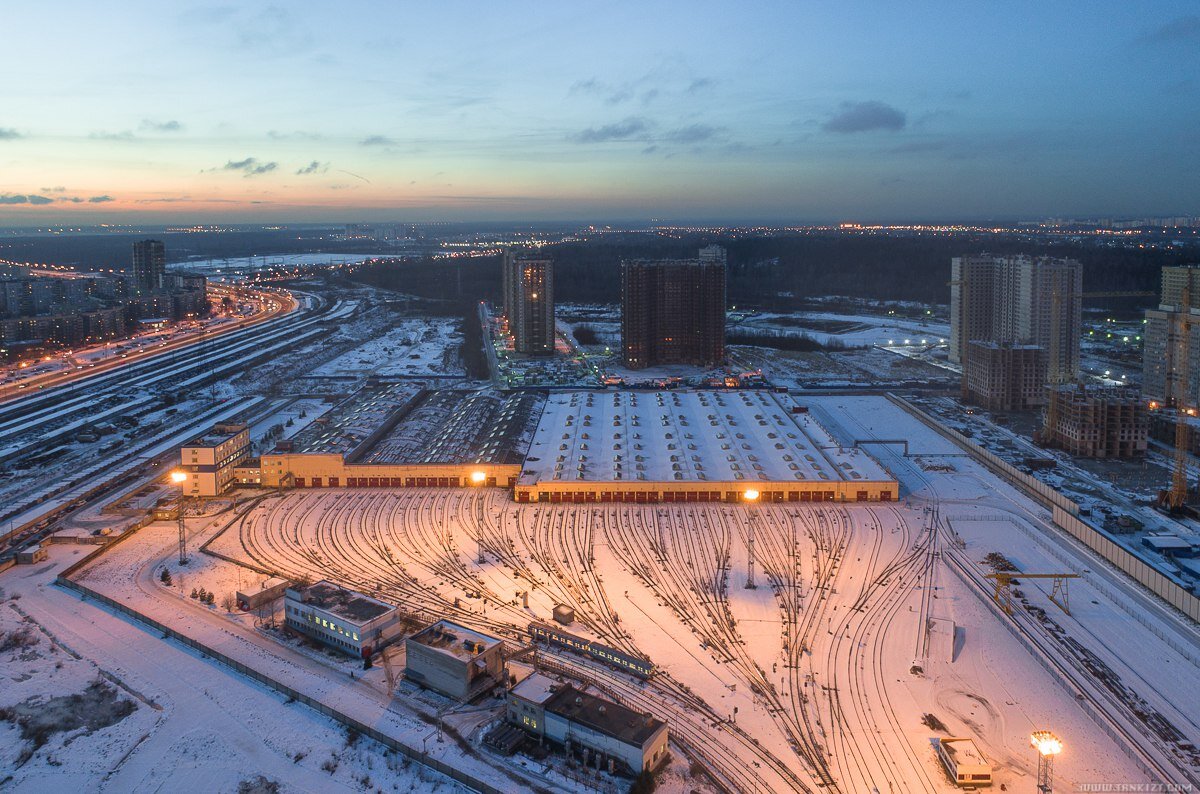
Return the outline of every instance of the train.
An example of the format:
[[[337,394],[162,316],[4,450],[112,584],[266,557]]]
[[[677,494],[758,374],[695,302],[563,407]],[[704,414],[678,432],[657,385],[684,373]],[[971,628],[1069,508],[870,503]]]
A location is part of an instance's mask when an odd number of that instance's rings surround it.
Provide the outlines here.
[[[654,664],[645,659],[633,656],[610,647],[564,631],[552,625],[535,621],[529,624],[528,633],[534,642],[540,642],[580,653],[644,679],[650,678],[655,672]]]

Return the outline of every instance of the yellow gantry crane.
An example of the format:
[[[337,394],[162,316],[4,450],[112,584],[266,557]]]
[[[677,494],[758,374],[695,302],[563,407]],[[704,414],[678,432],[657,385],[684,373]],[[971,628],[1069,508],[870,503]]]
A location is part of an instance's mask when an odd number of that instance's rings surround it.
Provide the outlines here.
[[[1011,586],[1015,580],[1024,579],[1053,579],[1052,590],[1047,597],[1068,615],[1070,616],[1068,580],[1075,578],[1079,578],[1079,574],[1067,573],[1047,573],[1039,574],[1022,573],[1014,571],[989,573],[985,577],[994,581],[993,599],[1005,613],[1011,615],[1014,610]]]

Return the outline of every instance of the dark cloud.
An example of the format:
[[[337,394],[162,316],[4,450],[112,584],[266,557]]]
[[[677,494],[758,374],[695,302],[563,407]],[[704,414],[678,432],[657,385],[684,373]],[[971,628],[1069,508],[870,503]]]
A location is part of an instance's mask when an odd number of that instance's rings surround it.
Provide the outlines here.
[[[671,143],[684,144],[694,144],[710,140],[715,137],[721,132],[720,128],[702,124],[695,124],[673,130],[663,136],[663,140]]]
[[[887,150],[892,153],[921,153],[941,151],[947,149],[947,142],[943,140],[931,140],[927,141],[912,141],[898,145]]]
[[[323,173],[328,170],[328,163],[323,163],[314,160],[312,162],[296,171],[296,175],[305,175]]]
[[[392,146],[396,145],[396,141],[388,137],[380,135],[373,135],[367,137],[360,141],[360,145],[365,146]]]
[[[46,205],[54,202],[54,199],[45,196],[30,194],[25,197],[30,205]]]
[[[106,195],[100,195],[98,196],[93,196],[88,198],[88,203],[104,203],[111,202],[115,200],[112,196]]]
[[[0,140],[14,140],[23,137],[18,131],[12,128],[0,128]]]
[[[641,139],[650,128],[650,124],[646,119],[639,117],[629,117],[619,122],[583,130],[570,136],[570,139],[578,143],[595,143]]]
[[[24,204],[29,202],[25,195],[0,195],[0,205]]]
[[[143,119],[139,126],[139,130],[151,132],[177,132],[183,130],[183,125],[177,120],[158,121],[147,119]]]
[[[1171,20],[1145,36],[1141,37],[1141,42],[1147,44],[1200,43],[1200,16],[1194,15],[1188,15]]]
[[[905,113],[887,104],[877,101],[867,101],[863,102],[846,102],[841,105],[841,109],[822,125],[822,129],[828,132],[843,133],[851,133],[877,130],[898,131],[906,126],[907,119]]]
[[[69,197],[65,196],[60,198],[57,200],[64,202],[77,203],[83,203],[87,200],[83,199],[85,198],[74,196]]]
[[[253,157],[249,157],[236,161],[228,161],[223,167],[216,169],[208,169],[211,171],[241,171],[246,177],[264,174],[276,170],[278,166],[278,162],[261,162]]]
[[[692,80],[686,90],[688,93],[693,94],[712,87],[715,85],[715,81],[709,78],[698,78]]]

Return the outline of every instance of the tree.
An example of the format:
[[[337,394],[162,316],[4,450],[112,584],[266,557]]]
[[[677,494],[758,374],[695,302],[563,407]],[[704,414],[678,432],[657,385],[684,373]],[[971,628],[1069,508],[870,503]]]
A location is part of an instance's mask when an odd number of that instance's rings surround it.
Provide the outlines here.
[[[165,568],[161,571],[160,579],[163,585],[168,586],[172,586],[172,578],[169,569]]]
[[[231,613],[237,604],[235,595],[231,593],[226,593],[222,600],[221,605],[226,611]]]
[[[198,599],[199,595],[197,590],[194,587],[191,591],[190,596],[193,599]]]

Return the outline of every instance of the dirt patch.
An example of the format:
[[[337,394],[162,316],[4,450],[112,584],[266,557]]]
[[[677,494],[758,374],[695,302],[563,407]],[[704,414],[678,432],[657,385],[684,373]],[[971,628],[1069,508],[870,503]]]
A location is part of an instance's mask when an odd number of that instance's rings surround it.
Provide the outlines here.
[[[23,764],[55,734],[83,729],[89,733],[117,723],[136,710],[135,702],[120,697],[118,692],[102,680],[96,680],[82,693],[49,698],[35,697],[0,710],[0,719],[11,722],[19,728],[23,739],[31,744],[22,752],[19,763]]]

